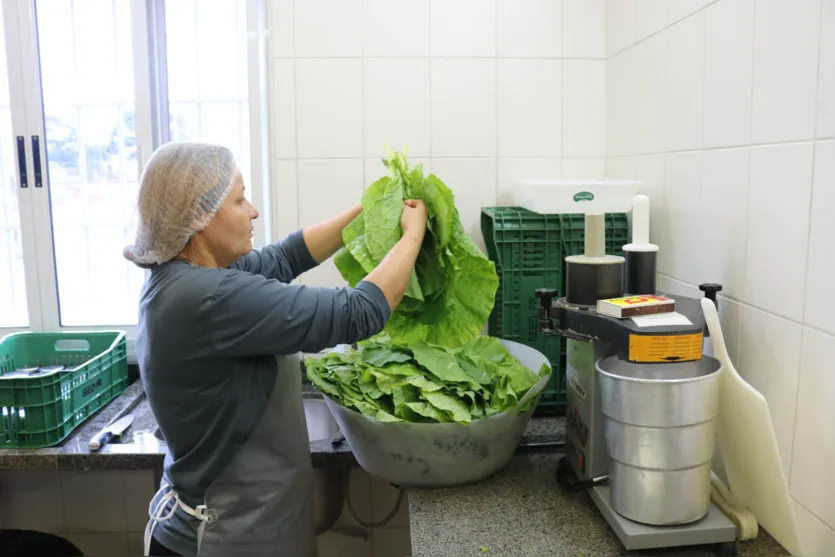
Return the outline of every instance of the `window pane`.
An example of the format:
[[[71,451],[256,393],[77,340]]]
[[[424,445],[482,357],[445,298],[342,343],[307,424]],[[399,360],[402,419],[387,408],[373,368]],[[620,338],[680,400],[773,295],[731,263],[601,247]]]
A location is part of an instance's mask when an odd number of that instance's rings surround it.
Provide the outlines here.
[[[131,325],[136,323],[138,299],[144,273],[123,258],[120,251],[134,238],[133,209],[137,192],[138,172],[136,157],[134,93],[130,14],[130,2],[106,0],[37,0],[37,14],[53,233],[61,326]]]
[[[19,190],[15,171],[16,157],[16,150],[12,128],[9,94],[9,88],[3,22],[0,20],[0,309],[0,327],[25,327],[29,326],[19,214],[18,194]]]
[[[235,0],[217,0],[210,2],[200,2],[196,0],[166,0],[166,40],[168,71],[170,136],[172,140],[202,141],[224,145],[232,150],[243,175],[245,183],[249,183],[250,156],[249,151],[249,119],[247,67],[246,2]]]

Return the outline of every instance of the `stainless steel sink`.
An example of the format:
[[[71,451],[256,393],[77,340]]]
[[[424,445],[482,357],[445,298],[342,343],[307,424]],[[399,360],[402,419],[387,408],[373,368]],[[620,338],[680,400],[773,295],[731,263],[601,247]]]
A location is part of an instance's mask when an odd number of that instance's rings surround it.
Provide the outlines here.
[[[314,478],[314,506],[316,521],[316,533],[320,534],[330,529],[336,522],[341,514],[348,482],[349,470],[347,466],[314,468],[313,472]],[[340,431],[323,399],[308,398],[304,400],[304,406],[308,432],[310,442],[329,440]],[[157,427],[153,434],[157,439],[164,442],[161,430]]]

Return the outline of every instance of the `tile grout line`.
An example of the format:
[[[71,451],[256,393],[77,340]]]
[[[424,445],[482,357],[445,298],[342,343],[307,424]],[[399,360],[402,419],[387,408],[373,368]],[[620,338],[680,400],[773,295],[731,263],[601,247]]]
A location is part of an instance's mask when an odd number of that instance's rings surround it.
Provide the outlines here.
[[[494,204],[498,205],[499,191],[499,169],[498,165],[500,145],[499,124],[499,67],[500,63],[499,56],[499,9],[498,4],[499,0],[497,0],[493,3],[494,15],[494,51],[495,59],[494,63],[495,81],[494,101],[495,103],[495,151],[492,158],[494,173],[494,181],[493,185],[494,193]],[[478,209],[480,214],[481,208]]]
[[[628,50],[633,48],[642,43],[647,41],[655,36],[660,34],[706,10],[720,1],[721,0],[711,0],[709,3],[690,14],[687,15],[673,22],[667,23],[665,18],[665,25],[660,30],[655,31],[639,40],[635,40],[635,42],[615,52],[606,56],[607,61],[612,58],[623,53]],[[636,17],[635,37],[637,37],[637,12]]]
[[[560,111],[559,115],[560,129],[560,159],[559,163],[560,171],[560,177],[565,175],[565,103],[565,62],[561,59],[559,64],[560,76],[560,84],[559,88],[560,100]],[[565,0],[560,0],[560,56],[564,55],[565,51]]]
[[[707,31],[708,23],[708,17],[707,10],[705,10],[703,20],[702,38],[703,42],[702,63],[702,77],[701,92],[702,96],[701,103],[701,115],[702,121],[701,128],[701,148],[703,151],[707,144],[706,139],[706,120],[705,116],[706,96],[706,85],[708,58],[708,35]]]
[[[433,77],[435,66],[432,56],[433,47],[432,44],[432,0],[427,0],[427,46],[429,65],[429,135],[429,171],[432,172],[432,162],[435,157],[434,125],[433,123],[435,112],[435,107],[433,89],[434,82]]]
[[[365,59],[365,0],[360,0],[360,27],[359,31],[360,49],[359,67],[360,75],[360,114],[361,132],[360,136],[361,146],[362,160],[360,164],[362,180],[360,195],[364,192],[368,180],[366,174],[366,160],[367,128],[366,115],[367,117],[365,90],[365,72],[366,68]]]
[[[293,86],[293,107],[295,152],[295,185],[294,183],[296,202],[296,224],[295,228],[301,228],[301,206],[300,189],[299,185],[300,181],[300,169],[299,162],[302,157],[300,156],[299,133],[300,122],[299,115],[299,94],[298,73],[297,69],[298,59],[296,59],[298,36],[296,22],[296,4],[295,0],[291,0],[290,4],[292,8],[293,48],[292,66]]]
[[[793,319],[756,305],[745,301],[737,297],[719,293],[719,296],[738,305],[752,309],[768,315],[817,332],[828,337],[835,337],[835,332],[829,332],[816,326]],[[698,289],[698,286],[682,280],[666,273],[658,272],[657,274],[663,277],[692,289]]]
[[[807,213],[807,220],[808,226],[806,238],[806,252],[801,312],[802,319],[805,323],[809,291],[809,268],[810,270],[813,224],[813,214],[815,190],[815,181],[817,157],[817,141],[812,146],[812,152],[809,207]],[[795,410],[793,419],[792,438],[792,449],[790,455],[790,470],[788,476],[789,491],[791,491],[791,484],[794,468],[795,442],[797,435],[797,423],[799,411],[801,378],[803,362],[803,350],[806,343],[806,333],[802,330],[801,339],[801,347],[797,365],[798,372],[795,399]],[[819,10],[817,69],[815,84],[815,116],[813,130],[813,136],[817,137],[819,116],[818,111],[818,103],[821,74],[821,62],[824,2],[821,0]],[[806,510],[815,516],[810,509]],[[754,10],[756,14],[756,1]]]
[[[559,160],[560,156],[516,156],[496,157],[491,155],[473,156],[468,155],[456,156],[436,156],[431,158],[442,160],[485,160],[489,159],[510,160],[524,160],[528,161],[537,160]],[[327,161],[348,161],[363,160],[360,156],[347,157],[307,157],[299,159],[306,162]],[[573,160],[593,161],[606,159],[608,157],[602,156],[574,156],[566,158]],[[293,157],[278,157],[274,160],[281,162],[291,162],[297,159]],[[662,153],[644,155],[627,155],[612,157],[617,158],[664,155]],[[378,157],[367,157],[364,160],[369,161],[377,161]],[[427,159],[431,157],[423,155],[424,156],[415,156],[416,159]]]
[[[129,499],[127,495],[128,491],[127,486],[127,479],[124,470],[120,470],[120,481],[122,493],[123,511],[124,518],[125,524],[125,533],[126,539],[130,530],[130,526],[128,517]],[[129,547],[130,543],[128,538],[127,542]]]
[[[59,489],[61,497],[62,517],[62,529],[66,534],[70,533],[68,528],[67,517],[66,496],[64,484],[67,474],[59,471],[58,474],[58,479]]]
[[[744,219],[743,237],[742,288],[746,288],[749,271],[748,267],[749,263],[748,234],[750,215],[751,196],[753,189],[752,171],[753,163],[753,132],[754,112],[753,108],[754,94],[754,82],[756,34],[756,0],[752,0],[752,15],[751,28],[752,32],[751,45],[751,88],[748,93],[750,107],[748,127],[748,140],[747,153],[748,159],[747,163],[746,176],[745,214]],[[740,315],[736,333],[739,340],[737,360],[742,369],[742,352],[744,321],[744,310]]]
[[[822,524],[824,528],[828,530],[830,533],[835,534],[835,527],[830,526],[824,519],[811,509],[796,498],[790,493],[790,497],[793,502],[805,510]]]
[[[498,180],[498,161],[500,150],[500,78],[499,74],[500,70],[499,57],[499,33],[498,0],[493,0],[492,5],[494,12],[494,85],[495,89],[494,93],[495,133],[495,146],[494,156],[495,176],[494,183],[495,199],[498,200],[499,191]]]
[[[700,149],[683,149],[667,151],[643,152],[637,152],[628,154],[610,155],[616,157],[632,157],[658,155],[679,154],[695,153],[701,151],[716,151],[748,148],[771,147],[808,143],[816,143],[834,140],[835,137],[825,137],[823,138],[811,138],[797,139],[774,142],[750,143],[736,144],[711,147],[704,147]]]
[[[465,59],[488,60],[496,58],[504,60],[560,60],[583,61],[607,61],[606,57],[576,57],[554,56],[527,56],[459,55],[435,55],[431,54],[422,56],[345,56],[338,55],[322,56],[287,56],[281,55],[272,57],[273,59],[284,60],[294,59],[297,60],[354,60],[358,59],[371,60],[436,60]]]

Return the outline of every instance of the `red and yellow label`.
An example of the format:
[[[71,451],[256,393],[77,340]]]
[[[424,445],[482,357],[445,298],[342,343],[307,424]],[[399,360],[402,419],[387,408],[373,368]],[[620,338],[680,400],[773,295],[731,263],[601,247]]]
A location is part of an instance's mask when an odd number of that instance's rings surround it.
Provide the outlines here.
[[[652,305],[662,303],[669,303],[674,301],[672,299],[660,296],[650,295],[644,295],[640,296],[636,296],[607,299],[602,301],[620,307],[629,307],[642,304]]]
[[[629,361],[641,363],[666,363],[697,360],[702,357],[703,341],[703,334],[701,332],[693,334],[679,335],[629,335]]]

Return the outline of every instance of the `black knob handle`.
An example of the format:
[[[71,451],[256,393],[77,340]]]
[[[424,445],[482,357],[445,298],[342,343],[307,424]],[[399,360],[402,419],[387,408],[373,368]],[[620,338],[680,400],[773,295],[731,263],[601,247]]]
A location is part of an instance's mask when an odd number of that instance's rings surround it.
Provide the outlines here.
[[[723,289],[722,285],[714,283],[704,283],[699,286],[700,290],[705,293],[705,297],[711,300],[718,309],[717,293]]]
[[[557,289],[545,288],[540,288],[535,291],[536,296],[540,298],[541,308],[551,308],[553,298],[558,295]]]

